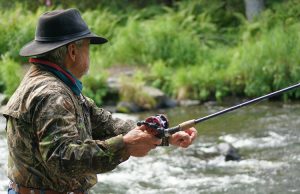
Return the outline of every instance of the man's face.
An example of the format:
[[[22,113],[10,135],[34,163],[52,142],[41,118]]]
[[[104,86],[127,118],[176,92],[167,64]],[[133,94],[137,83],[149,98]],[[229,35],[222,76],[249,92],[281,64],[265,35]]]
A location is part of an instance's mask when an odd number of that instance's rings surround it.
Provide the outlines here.
[[[78,51],[76,55],[76,60],[74,66],[74,67],[76,70],[77,74],[79,78],[88,73],[89,69],[89,50],[90,40],[88,39],[83,39],[83,42],[81,46],[77,46],[77,49]]]

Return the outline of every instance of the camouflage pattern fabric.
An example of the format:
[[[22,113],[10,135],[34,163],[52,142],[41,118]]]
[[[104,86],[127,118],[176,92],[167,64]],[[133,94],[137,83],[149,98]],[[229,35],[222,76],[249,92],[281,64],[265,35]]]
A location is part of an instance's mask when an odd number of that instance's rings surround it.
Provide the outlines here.
[[[7,139],[9,151],[8,166],[8,177],[14,182],[22,186],[43,189],[48,189],[60,192],[78,190],[89,190],[97,181],[96,174],[110,171],[129,157],[124,148],[123,135],[135,127],[134,121],[125,121],[118,119],[113,119],[111,114],[103,109],[97,107],[91,99],[83,96],[75,96],[69,88],[59,79],[39,65],[33,65],[25,76],[19,87],[9,101],[4,111],[4,115],[7,119]]]

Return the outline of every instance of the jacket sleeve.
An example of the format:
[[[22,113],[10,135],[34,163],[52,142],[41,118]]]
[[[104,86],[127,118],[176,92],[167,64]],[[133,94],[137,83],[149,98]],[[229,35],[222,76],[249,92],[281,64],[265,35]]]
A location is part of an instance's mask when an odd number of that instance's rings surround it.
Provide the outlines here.
[[[87,100],[87,106],[89,107],[90,111],[90,115],[92,127],[92,133],[93,139],[104,139],[108,137],[111,137],[122,134],[123,135],[127,133],[128,131],[133,129],[136,127],[136,123],[134,121],[130,120],[125,120],[127,121],[117,118],[113,118],[111,113],[102,108],[97,107],[93,100],[89,99],[90,98],[85,97]]]
[[[85,129],[84,124],[78,124],[74,105],[70,96],[62,94],[52,94],[43,98],[42,102],[36,108],[32,123],[35,123],[35,128],[36,128],[39,141],[38,143],[40,152],[42,157],[49,169],[53,170],[53,173],[65,173],[70,176],[75,176],[79,174],[96,174],[112,170],[120,163],[128,159],[128,156],[125,150],[122,134],[113,136],[104,140],[93,140],[91,136],[86,134],[89,129]],[[112,124],[106,126],[104,130],[113,130],[108,128],[115,126]],[[106,113],[105,118],[111,118]]]

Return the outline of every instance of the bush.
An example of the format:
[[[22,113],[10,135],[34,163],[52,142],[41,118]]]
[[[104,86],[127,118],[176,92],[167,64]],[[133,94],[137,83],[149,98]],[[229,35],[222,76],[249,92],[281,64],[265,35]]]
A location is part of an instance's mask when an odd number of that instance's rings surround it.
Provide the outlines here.
[[[150,73],[145,76],[148,81],[152,86],[160,89],[166,93],[170,95],[172,95],[171,81],[173,74],[174,70],[175,69],[170,67],[162,60],[158,60],[151,64],[149,65],[150,71]]]
[[[236,54],[232,61],[233,66],[241,72],[237,73],[244,79],[245,85],[245,93],[249,96],[258,96],[287,86],[298,82],[300,78],[300,69],[299,65],[300,55],[300,37],[299,35],[300,25],[296,24],[289,26],[281,24],[273,28],[273,29],[262,32],[261,36],[256,38],[252,38],[242,43],[236,50]],[[300,91],[295,90],[293,93],[289,93],[289,96],[300,97]]]
[[[243,4],[236,0],[230,1],[218,0],[210,1],[200,0],[176,1],[172,6],[166,7],[155,3],[164,1],[156,0],[145,2],[132,1],[133,5],[125,9],[115,9],[123,6],[124,2],[114,1],[94,5],[92,0],[80,3],[78,8],[90,8],[86,10],[81,10],[85,19],[92,31],[109,39],[109,43],[99,46],[91,46],[91,75],[84,79],[84,93],[94,98],[97,104],[101,104],[107,92],[106,77],[105,73],[97,74],[106,68],[116,65],[133,65],[138,66],[145,70],[132,80],[126,80],[123,87],[130,92],[123,91],[122,98],[135,101],[141,104],[145,103],[152,107],[152,100],[145,94],[138,92],[143,85],[150,84],[161,89],[168,94],[181,99],[189,98],[204,100],[215,99],[219,100],[228,95],[251,96],[258,96],[294,83],[298,82],[300,74],[300,66],[298,65],[300,49],[299,33],[300,3],[295,0],[278,0],[274,1],[266,0],[267,8],[254,22],[250,23],[246,20],[243,14]],[[21,46],[33,39],[35,26],[39,15],[47,9],[36,6],[36,11],[27,11],[26,7],[21,4],[0,13],[0,52],[3,57],[1,62],[0,90],[12,93],[7,89],[15,87],[14,77],[10,78],[5,76],[14,73],[8,69],[17,68],[16,61],[24,63],[18,55]],[[74,5],[79,1],[53,1],[56,5],[64,7]],[[296,90],[285,94],[286,98],[300,98],[300,91]],[[6,5],[11,6],[11,2],[0,0],[0,5]],[[26,1],[25,4],[30,5],[32,1]]]
[[[15,61],[8,57],[8,55],[4,55],[6,56],[2,56],[0,63],[0,83],[3,83],[4,87],[4,93],[9,97],[12,95],[17,88],[21,80],[22,73],[21,70],[19,63],[15,62]]]
[[[104,98],[108,91],[106,80],[107,76],[105,74],[99,75],[99,74],[97,75],[90,76],[85,76],[82,81],[83,83],[83,94],[93,99],[97,105],[102,105],[103,103],[103,98]]]
[[[0,37],[0,53],[8,55],[11,58],[16,61],[25,60],[25,58],[19,57],[19,52],[22,46],[29,42],[29,41],[33,40],[34,36],[35,27],[37,20],[39,16],[44,10],[40,9],[34,14],[30,12],[25,10],[20,5],[13,9],[5,10],[0,13],[1,20],[0,21],[0,32],[1,30]]]
[[[143,88],[145,85],[144,77],[142,73],[141,72],[137,72],[133,77],[125,77],[127,76],[121,77],[121,78],[120,94],[121,100],[125,102],[133,102],[139,107],[145,110],[148,110],[153,108],[156,107],[156,102],[154,98],[147,93],[144,92]]]
[[[163,60],[168,64],[172,66],[191,64],[195,64],[196,62],[197,54],[201,46],[196,35],[192,31],[188,31],[182,28],[179,22],[175,21],[171,18],[161,16],[154,19],[142,22],[135,18],[129,18],[127,25],[119,29],[114,40],[112,40],[112,45],[108,52],[107,56],[109,57],[111,64],[124,64],[143,65],[153,63],[159,59]]]

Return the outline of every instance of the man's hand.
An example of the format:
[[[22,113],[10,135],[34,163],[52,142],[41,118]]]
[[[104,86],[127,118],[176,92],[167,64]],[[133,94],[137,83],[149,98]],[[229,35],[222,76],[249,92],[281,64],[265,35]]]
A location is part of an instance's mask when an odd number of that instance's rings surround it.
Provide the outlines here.
[[[161,139],[157,138],[146,131],[146,127],[143,125],[141,126],[136,128],[128,132],[123,138],[127,151],[130,156],[141,157],[147,155],[147,154],[150,150],[154,148],[158,145],[161,144]]]
[[[186,148],[190,145],[191,145],[194,140],[197,136],[197,130],[193,127],[186,130],[177,132],[174,134],[170,136],[169,141],[170,144],[181,147]]]

